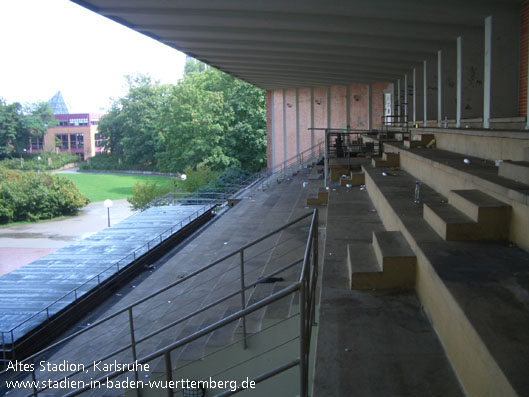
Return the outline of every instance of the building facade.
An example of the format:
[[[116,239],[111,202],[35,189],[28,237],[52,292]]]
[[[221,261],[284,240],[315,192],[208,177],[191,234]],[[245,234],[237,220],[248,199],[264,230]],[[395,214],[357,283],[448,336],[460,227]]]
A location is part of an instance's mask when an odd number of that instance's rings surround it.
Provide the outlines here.
[[[49,151],[63,152],[68,151],[78,155],[81,160],[94,156],[98,153],[102,152],[104,145],[98,132],[97,125],[102,115],[98,114],[83,113],[77,114],[56,114],[55,117],[59,124],[57,126],[50,128],[44,137],[44,145],[43,149]],[[32,141],[32,151],[42,149],[34,146]]]

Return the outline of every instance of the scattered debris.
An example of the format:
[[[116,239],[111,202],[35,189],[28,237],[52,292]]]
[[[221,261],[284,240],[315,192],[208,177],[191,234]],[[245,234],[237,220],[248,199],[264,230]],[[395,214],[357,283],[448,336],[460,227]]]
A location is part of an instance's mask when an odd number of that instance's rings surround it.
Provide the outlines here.
[[[264,284],[277,282],[282,281],[284,281],[284,278],[282,277],[268,277],[264,278],[260,278],[259,277],[258,282]]]
[[[119,293],[115,294],[116,297],[122,297],[123,295]]]
[[[347,189],[348,188],[351,188],[352,185],[350,184],[346,184]]]
[[[131,288],[133,288],[133,289],[137,287],[134,285],[132,285]]]
[[[470,160],[467,158],[466,158],[462,161],[466,164],[470,164]]]
[[[227,242],[222,243],[225,245],[226,245],[229,243]]]
[[[352,352],[352,349],[347,347],[347,348],[344,349],[345,352]]]

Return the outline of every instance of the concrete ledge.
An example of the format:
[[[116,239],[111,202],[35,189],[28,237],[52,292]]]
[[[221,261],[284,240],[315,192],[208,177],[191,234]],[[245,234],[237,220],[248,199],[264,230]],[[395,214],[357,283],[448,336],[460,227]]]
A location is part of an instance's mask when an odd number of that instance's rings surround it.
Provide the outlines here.
[[[524,249],[529,251],[529,186],[498,176],[498,169],[492,162],[477,158],[437,149],[405,149],[402,145],[384,144],[386,151],[400,152],[400,160],[401,168],[409,172],[417,179],[426,183],[445,196],[449,196],[451,190],[468,189],[476,189],[512,207],[509,231],[509,239]],[[470,163],[466,164],[463,160],[468,158]]]
[[[470,156],[474,156],[489,160],[507,160],[524,161],[524,148],[529,147],[529,132],[513,131],[478,130],[458,129],[422,128],[417,130],[433,133],[436,139],[436,147],[443,150],[446,150]]]
[[[499,176],[505,177],[514,181],[529,185],[529,161],[519,161],[515,162],[505,161],[500,163],[499,168]]]

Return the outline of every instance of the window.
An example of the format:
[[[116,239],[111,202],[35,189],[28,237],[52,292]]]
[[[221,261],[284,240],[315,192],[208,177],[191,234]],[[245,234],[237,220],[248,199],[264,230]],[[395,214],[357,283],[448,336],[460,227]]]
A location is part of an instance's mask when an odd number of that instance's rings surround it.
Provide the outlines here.
[[[61,148],[59,149],[68,149],[68,135],[66,134],[57,134],[56,137],[56,138],[60,141],[55,143]]]
[[[98,120],[91,120],[91,125],[98,125]]]
[[[70,135],[71,147],[73,149],[80,149],[84,148],[84,134],[72,134]]]
[[[68,125],[68,121],[64,120],[60,120],[59,122],[59,126],[66,126]]]
[[[87,126],[88,124],[88,118],[72,118],[69,120],[69,124],[72,126]]]
[[[94,136],[95,141],[95,145],[96,147],[100,147],[104,146],[104,141],[100,133],[96,133]]]

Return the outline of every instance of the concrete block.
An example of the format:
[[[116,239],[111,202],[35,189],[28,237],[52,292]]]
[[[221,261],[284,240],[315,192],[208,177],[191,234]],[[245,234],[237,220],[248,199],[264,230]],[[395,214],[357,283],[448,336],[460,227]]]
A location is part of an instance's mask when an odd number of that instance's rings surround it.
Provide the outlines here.
[[[423,217],[439,236],[446,240],[456,241],[461,240],[478,240],[478,238],[472,238],[474,234],[474,230],[477,223],[447,203],[441,204],[427,204],[425,203],[423,207]]]
[[[352,263],[352,257],[356,258],[358,254],[351,249],[351,245],[348,245],[348,264],[352,270],[351,275],[351,289],[413,289],[415,285],[416,263],[416,257],[403,236],[401,232],[396,231],[394,232],[373,232],[373,245],[374,257],[367,268],[365,262],[363,271],[359,271],[355,272]]]
[[[512,180],[518,182],[529,185],[529,161],[504,161],[500,163],[498,172],[499,176],[507,178]]]
[[[505,222],[508,226],[511,210],[511,206],[486,194],[479,190],[473,189],[467,190],[451,190],[449,196],[449,203],[460,211],[467,215],[474,221],[480,223],[486,223],[488,222],[495,223],[497,227]]]
[[[372,166],[376,168],[383,167],[398,167],[400,163],[400,158],[398,153],[385,153],[387,152],[383,153],[382,158],[373,158],[372,161]]]
[[[348,184],[352,186],[357,186],[364,185],[365,183],[365,173],[351,172],[349,178],[344,178],[340,179],[340,186],[345,186]]]

